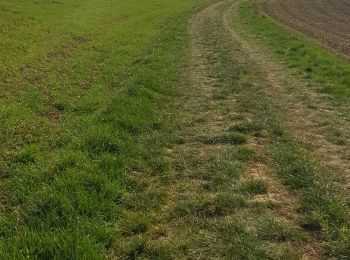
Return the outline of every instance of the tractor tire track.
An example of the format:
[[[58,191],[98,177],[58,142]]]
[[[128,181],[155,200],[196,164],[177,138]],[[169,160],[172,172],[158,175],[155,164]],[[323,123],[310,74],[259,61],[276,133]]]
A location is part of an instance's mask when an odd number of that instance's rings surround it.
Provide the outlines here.
[[[235,2],[232,6],[229,1],[221,1],[210,6],[200,12],[192,18],[189,25],[190,55],[190,64],[189,68],[190,88],[185,90],[182,96],[176,103],[177,110],[181,112],[182,117],[181,122],[175,132],[176,140],[174,144],[166,150],[166,155],[171,167],[171,179],[167,186],[167,202],[160,212],[160,216],[149,233],[156,244],[167,245],[171,244],[174,249],[173,258],[188,259],[221,258],[230,257],[227,252],[228,245],[223,238],[220,230],[222,223],[239,221],[237,215],[229,213],[221,213],[216,215],[217,199],[220,192],[234,193],[232,187],[236,185],[232,180],[218,170],[212,172],[213,162],[208,159],[213,156],[221,160],[232,145],[226,143],[207,141],[213,137],[222,136],[230,125],[234,124],[237,112],[233,111],[228,112],[223,109],[225,105],[231,106],[236,102],[234,94],[227,95],[224,101],[213,98],[218,89],[222,88],[222,82],[213,67],[218,50],[214,49],[208,42],[220,40],[216,31],[223,31],[225,39],[232,43],[231,49],[237,47],[237,43],[241,44],[240,39],[230,25],[229,16],[240,2]],[[267,194],[255,196],[249,203],[260,203],[271,202],[278,206],[268,210],[270,216],[292,229],[301,230],[299,221],[302,216],[298,210],[300,206],[296,195],[274,175],[270,165],[266,162],[253,160],[246,164],[244,175],[240,181],[244,182],[255,180],[263,181],[267,186]],[[305,259],[320,259],[322,249],[320,243],[310,236],[303,245],[288,241],[276,243],[278,248],[290,247]],[[263,137],[259,137],[247,133],[247,146],[259,154],[263,154],[266,150],[267,140]],[[255,224],[257,217],[247,215],[242,218]],[[246,60],[246,52],[240,52],[239,57],[235,57],[236,61]],[[219,179],[228,185],[220,186],[218,192],[215,182]],[[159,229],[163,230],[164,236],[153,236]],[[181,247],[186,247],[186,251],[180,251]],[[258,82],[261,78],[255,78]],[[210,170],[205,167],[209,165]],[[249,118],[249,114],[244,115]]]
[[[340,145],[331,141],[327,129],[337,126],[337,131],[343,140],[349,140],[350,136],[350,124],[338,110],[328,101],[327,96],[316,92],[311,89],[308,83],[291,74],[285,66],[267,50],[259,45],[253,37],[248,35],[243,30],[235,29],[230,22],[229,15],[236,13],[237,5],[232,5],[226,14],[226,26],[235,40],[239,41],[242,49],[262,72],[266,81],[268,82],[268,93],[272,102],[284,116],[287,125],[295,133],[298,138],[312,153],[326,170],[327,168],[331,174],[330,178],[341,192],[344,198],[348,197],[350,182],[350,164],[348,151],[349,147],[348,143]],[[239,29],[239,23],[237,17],[233,20]]]

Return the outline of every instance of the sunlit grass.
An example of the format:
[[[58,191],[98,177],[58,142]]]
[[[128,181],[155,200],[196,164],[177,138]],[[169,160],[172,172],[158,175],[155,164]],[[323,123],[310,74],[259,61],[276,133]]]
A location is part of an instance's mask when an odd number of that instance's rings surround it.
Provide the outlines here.
[[[1,59],[0,75],[3,80],[0,84],[3,97],[0,102],[0,138],[2,181],[1,187],[6,195],[1,212],[1,225],[0,258],[79,259],[85,258],[94,259],[104,258],[108,254],[132,254],[131,250],[117,251],[121,236],[145,232],[149,223],[146,217],[134,223],[132,214],[123,214],[125,210],[156,209],[162,198],[162,190],[149,191],[133,181],[132,172],[157,175],[168,171],[161,152],[167,127],[162,119],[163,112],[181,80],[179,76],[185,55],[187,20],[195,7],[199,6],[204,1],[93,1],[16,1],[0,3],[0,27],[2,31],[0,55]]]

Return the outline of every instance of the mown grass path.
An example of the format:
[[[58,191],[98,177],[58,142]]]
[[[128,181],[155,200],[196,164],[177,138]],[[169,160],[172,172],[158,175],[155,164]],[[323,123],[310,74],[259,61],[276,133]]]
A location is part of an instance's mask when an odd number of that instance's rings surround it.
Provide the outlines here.
[[[266,79],[249,55],[241,47],[242,39],[233,28],[231,16],[240,2],[223,1],[214,4],[203,10],[192,18],[189,25],[189,55],[188,80],[184,80],[182,93],[175,102],[176,125],[172,142],[167,148],[165,152],[170,164],[170,173],[163,185],[166,191],[166,199],[149,230],[142,236],[148,243],[161,245],[171,258],[187,259],[198,258],[260,259],[273,258],[284,258],[295,259],[299,258],[318,259],[323,256],[323,240],[319,230],[312,232],[304,228],[309,226],[311,219],[300,211],[302,207],[297,194],[289,187],[284,185],[275,174],[277,166],[273,162],[271,151],[271,143],[284,136],[278,112],[271,103],[268,91]]]
[[[284,169],[283,162],[277,159],[281,165],[277,165],[276,169],[286,184],[288,184],[301,194],[300,201],[313,219],[320,225],[325,241],[326,254],[338,257],[348,257],[349,246],[348,242],[349,209],[347,200],[348,194],[348,171],[349,167],[348,152],[348,139],[349,127],[347,114],[348,106],[340,106],[336,104],[334,96],[330,93],[326,94],[321,91],[320,81],[311,78],[290,66],[292,57],[288,60],[289,56],[276,55],[277,51],[273,47],[269,48],[264,43],[265,34],[255,31],[259,36],[252,33],[259,26],[272,34],[275,25],[270,26],[268,21],[263,21],[260,25],[254,17],[259,16],[250,4],[246,2],[242,6],[232,5],[226,15],[231,18],[227,22],[233,27],[228,27],[231,34],[240,44],[241,49],[256,68],[260,71],[266,85],[267,94],[269,101],[276,111],[280,121],[303,149],[313,156],[313,170],[309,170],[299,162],[294,167],[291,161],[285,162],[288,169]],[[335,58],[331,55],[327,56],[324,51],[313,46],[306,52],[306,56],[319,52],[314,59],[323,59],[327,62]],[[348,65],[339,60],[339,70],[346,69]],[[284,158],[283,152],[275,151],[275,156]],[[322,73],[314,72],[316,77],[328,77]],[[300,55],[301,63],[309,58]],[[278,42],[278,36],[273,39]],[[306,66],[304,73],[308,71]],[[290,35],[291,39],[296,36]],[[308,179],[311,175],[313,180]]]
[[[190,47],[189,83],[184,83],[183,95],[179,98],[176,111],[180,116],[174,143],[168,147],[166,153],[171,166],[171,173],[166,187],[167,199],[154,228],[160,228],[162,235],[154,241],[165,245],[172,257],[183,258],[227,257],[235,259],[256,258],[322,259],[329,257],[347,257],[349,245],[348,240],[349,209],[346,204],[346,186],[344,182],[348,165],[345,152],[346,144],[330,140],[330,135],[316,123],[329,118],[328,124],[336,124],[344,135],[349,128],[341,112],[329,100],[328,95],[315,92],[307,81],[297,75],[245,30],[244,20],[238,10],[243,1],[223,1],[210,6],[192,18],[189,28]]]

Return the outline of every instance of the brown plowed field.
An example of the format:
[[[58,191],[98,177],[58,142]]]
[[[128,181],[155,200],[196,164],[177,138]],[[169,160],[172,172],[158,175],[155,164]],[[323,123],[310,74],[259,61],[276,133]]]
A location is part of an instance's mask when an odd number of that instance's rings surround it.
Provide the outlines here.
[[[257,3],[258,7],[269,16],[275,20],[300,32],[312,38],[317,40],[326,46],[350,58],[350,1],[346,0],[270,0]]]

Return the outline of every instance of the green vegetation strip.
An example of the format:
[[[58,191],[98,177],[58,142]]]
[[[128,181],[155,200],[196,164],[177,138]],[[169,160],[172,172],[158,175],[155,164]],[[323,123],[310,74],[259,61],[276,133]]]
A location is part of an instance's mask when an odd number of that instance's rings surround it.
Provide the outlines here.
[[[248,144],[253,135],[265,138],[265,132],[270,130],[271,126],[267,122],[272,123],[276,118],[272,117],[269,103],[266,97],[266,86],[260,78],[255,78],[258,74],[250,64],[244,62],[246,58],[235,43],[231,41],[222,25],[222,18],[219,14],[217,17],[209,19],[203,25],[202,30],[204,50],[212,50],[205,56],[210,65],[207,67],[209,75],[215,76],[217,87],[212,94],[216,109],[222,110],[223,118],[227,119],[224,132],[215,138],[205,139],[205,144],[225,144],[226,148],[214,154],[213,159],[205,155],[206,164],[195,164],[196,169],[201,168],[200,173],[212,179],[210,183],[210,190],[217,192],[214,200],[209,203],[205,200],[199,199],[188,204],[182,218],[188,218],[187,223],[200,223],[199,229],[204,227],[215,234],[208,236],[208,243],[204,244],[207,255],[216,257],[219,251],[223,258],[234,259],[297,259],[299,253],[297,249],[301,243],[305,243],[305,233],[300,229],[289,226],[270,213],[276,207],[284,206],[269,200],[255,200],[256,196],[266,194],[270,184],[266,182],[264,178],[252,178],[247,175],[255,164],[269,165],[270,156],[265,156],[264,151],[257,151]],[[219,11],[227,10],[227,5],[221,5]],[[205,218],[198,218],[198,212],[205,214]],[[201,242],[203,235],[207,232],[200,232]],[[194,243],[193,239],[188,243]],[[213,239],[218,242],[212,243]]]
[[[122,233],[120,221],[125,210],[135,211],[141,208],[146,211],[157,208],[162,196],[156,192],[143,194],[144,188],[133,180],[132,173],[162,174],[167,169],[161,153],[166,134],[165,111],[179,84],[185,48],[188,17],[193,13],[193,7],[201,5],[202,1],[115,1],[67,1],[33,1],[0,3],[0,27],[8,33],[2,34],[0,46],[5,46],[4,42],[22,39],[15,45],[8,45],[0,50],[2,58],[15,53],[15,59],[7,60],[0,75],[5,75],[9,85],[14,86],[20,75],[21,90],[3,97],[0,108],[1,172],[2,203],[0,219],[0,259],[36,258],[41,259],[100,259],[108,255],[119,255],[124,252],[118,247]],[[18,24],[12,29],[13,19]],[[42,44],[44,38],[50,39]],[[40,75],[37,79],[32,75]]]
[[[325,170],[320,168],[302,148],[298,147],[292,136],[281,123],[281,120],[272,119],[274,114],[279,115],[269,104],[261,101],[260,110],[263,115],[259,117],[267,119],[268,125],[264,127],[269,130],[271,138],[271,151],[274,169],[279,176],[289,185],[298,192],[303,209],[310,219],[303,227],[312,232],[322,231],[326,244],[327,253],[332,257],[341,258],[349,258],[350,246],[349,235],[350,237],[350,210],[337,195],[336,189],[327,178]],[[246,2],[240,7],[239,11],[242,27],[255,35],[279,55],[283,56],[290,65],[301,73],[304,73],[306,78],[321,84],[319,86],[331,94],[340,102],[346,102],[348,94],[346,83],[349,77],[350,66],[333,55],[302,39],[281,28],[254,10],[251,2]],[[328,88],[329,84],[333,86]]]
[[[331,53],[321,48],[315,44],[281,27],[256,10],[252,1],[247,1],[239,8],[239,13],[244,25],[244,29],[253,34],[278,55],[282,57],[287,63],[289,67],[294,69],[307,80],[313,83],[321,92],[330,94],[333,98],[336,104],[349,104],[350,88],[349,90],[350,80],[350,64]]]

